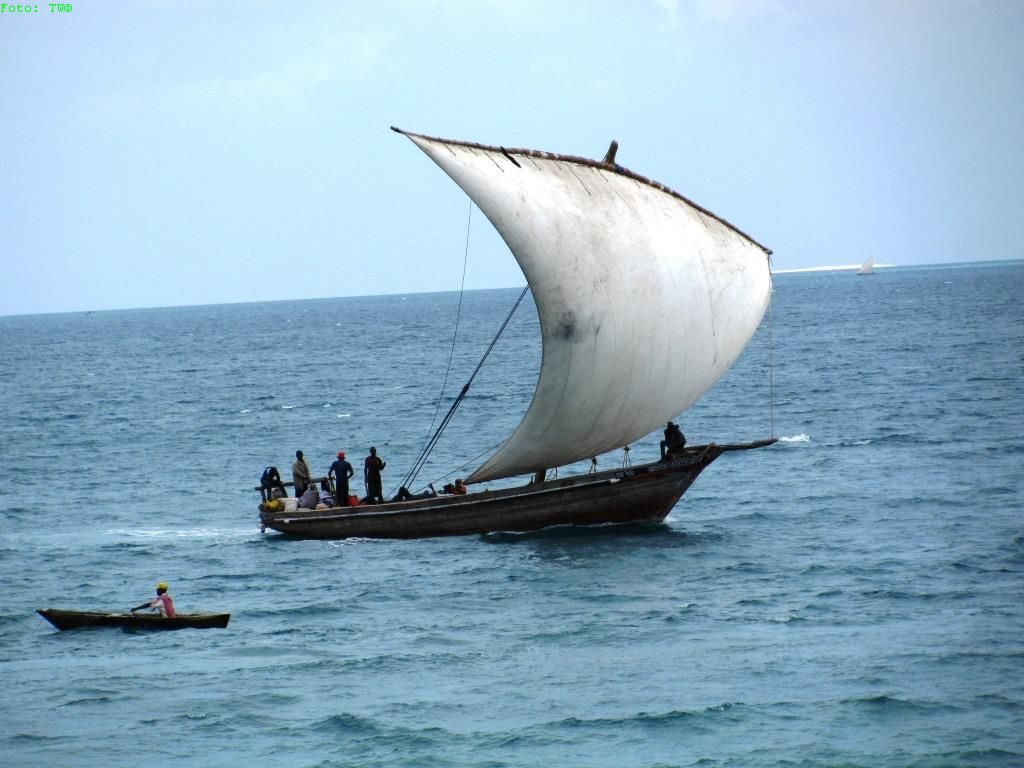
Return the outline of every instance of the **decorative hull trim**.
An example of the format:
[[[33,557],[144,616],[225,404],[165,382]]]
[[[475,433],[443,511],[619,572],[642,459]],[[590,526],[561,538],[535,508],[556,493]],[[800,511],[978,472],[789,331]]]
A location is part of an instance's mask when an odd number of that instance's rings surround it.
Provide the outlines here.
[[[725,451],[759,447],[773,443],[773,439],[734,445],[712,445],[689,448],[679,456],[653,463],[507,489],[351,508],[281,512],[260,512],[262,526],[296,537],[318,539],[371,538],[406,539],[477,534],[500,531],[527,532],[555,526],[651,522],[662,522],[685,491],[705,468]]]
[[[59,630],[98,627],[118,627],[145,630],[173,630],[189,628],[203,629],[210,628],[226,628],[231,614],[180,614],[173,618],[168,618],[157,614],[113,613],[51,609],[41,609],[36,611]]]

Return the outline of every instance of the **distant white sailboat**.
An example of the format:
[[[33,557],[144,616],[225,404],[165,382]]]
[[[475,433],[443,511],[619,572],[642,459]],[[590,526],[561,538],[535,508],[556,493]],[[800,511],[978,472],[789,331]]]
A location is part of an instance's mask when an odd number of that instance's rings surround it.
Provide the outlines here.
[[[875,257],[871,256],[864,262],[857,272],[858,275],[870,275],[874,274],[874,258]]]

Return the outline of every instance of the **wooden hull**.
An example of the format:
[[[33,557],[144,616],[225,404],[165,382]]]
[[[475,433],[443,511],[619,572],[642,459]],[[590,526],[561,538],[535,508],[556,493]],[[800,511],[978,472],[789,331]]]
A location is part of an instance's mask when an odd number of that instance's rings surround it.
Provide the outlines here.
[[[41,609],[37,612],[59,630],[64,630],[94,627],[120,627],[130,629],[163,631],[190,628],[200,629],[213,628],[226,628],[231,614],[180,614],[172,619],[156,614],[128,613],[112,613],[50,609]]]
[[[775,439],[742,444],[698,446],[665,461],[506,489],[358,507],[286,512],[260,511],[261,526],[300,538],[339,539],[355,537],[406,539],[477,534],[498,531],[526,532],[554,526],[650,522],[661,522],[703,469],[724,452],[770,445]]]

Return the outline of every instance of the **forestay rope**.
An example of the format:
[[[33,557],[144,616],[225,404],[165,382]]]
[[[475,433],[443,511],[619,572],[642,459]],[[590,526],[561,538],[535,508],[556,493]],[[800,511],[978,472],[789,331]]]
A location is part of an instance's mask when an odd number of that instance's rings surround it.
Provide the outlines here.
[[[435,406],[435,411],[425,437],[424,451],[428,443],[430,432],[434,426],[447,383],[457,342],[457,338],[460,322],[468,260],[468,253],[473,205],[470,199],[467,220],[467,226],[464,251],[464,259],[458,304],[451,346],[443,381]]]
[[[444,430],[450,422],[455,412],[467,393],[471,384],[516,311],[530,287],[526,285],[505,319],[469,379],[453,402],[447,413],[434,433],[426,442],[412,468],[400,485],[406,488],[411,486],[439,439]],[[449,376],[455,351],[465,288],[465,280],[467,268],[473,203],[470,201],[464,252],[464,260],[458,307],[450,352],[442,386],[438,396],[433,417],[428,431],[434,427]]]
[[[408,488],[413,482],[435,446],[444,430],[450,422],[456,410],[466,395],[473,381],[508,324],[518,307],[529,290],[529,286],[526,285],[498,330],[473,372],[459,394],[454,400],[445,416],[415,462],[412,469],[401,484]]]

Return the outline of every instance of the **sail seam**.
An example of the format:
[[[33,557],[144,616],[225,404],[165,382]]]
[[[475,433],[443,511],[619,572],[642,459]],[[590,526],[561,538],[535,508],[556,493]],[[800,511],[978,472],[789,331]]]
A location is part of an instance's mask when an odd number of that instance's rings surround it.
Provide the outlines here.
[[[588,196],[592,197],[594,195],[592,193],[586,184],[574,170],[573,170],[570,165],[569,170],[577,180],[584,190],[587,192]]]
[[[486,154],[486,156],[494,165],[500,172],[504,173],[505,169],[499,164],[492,154]]]

